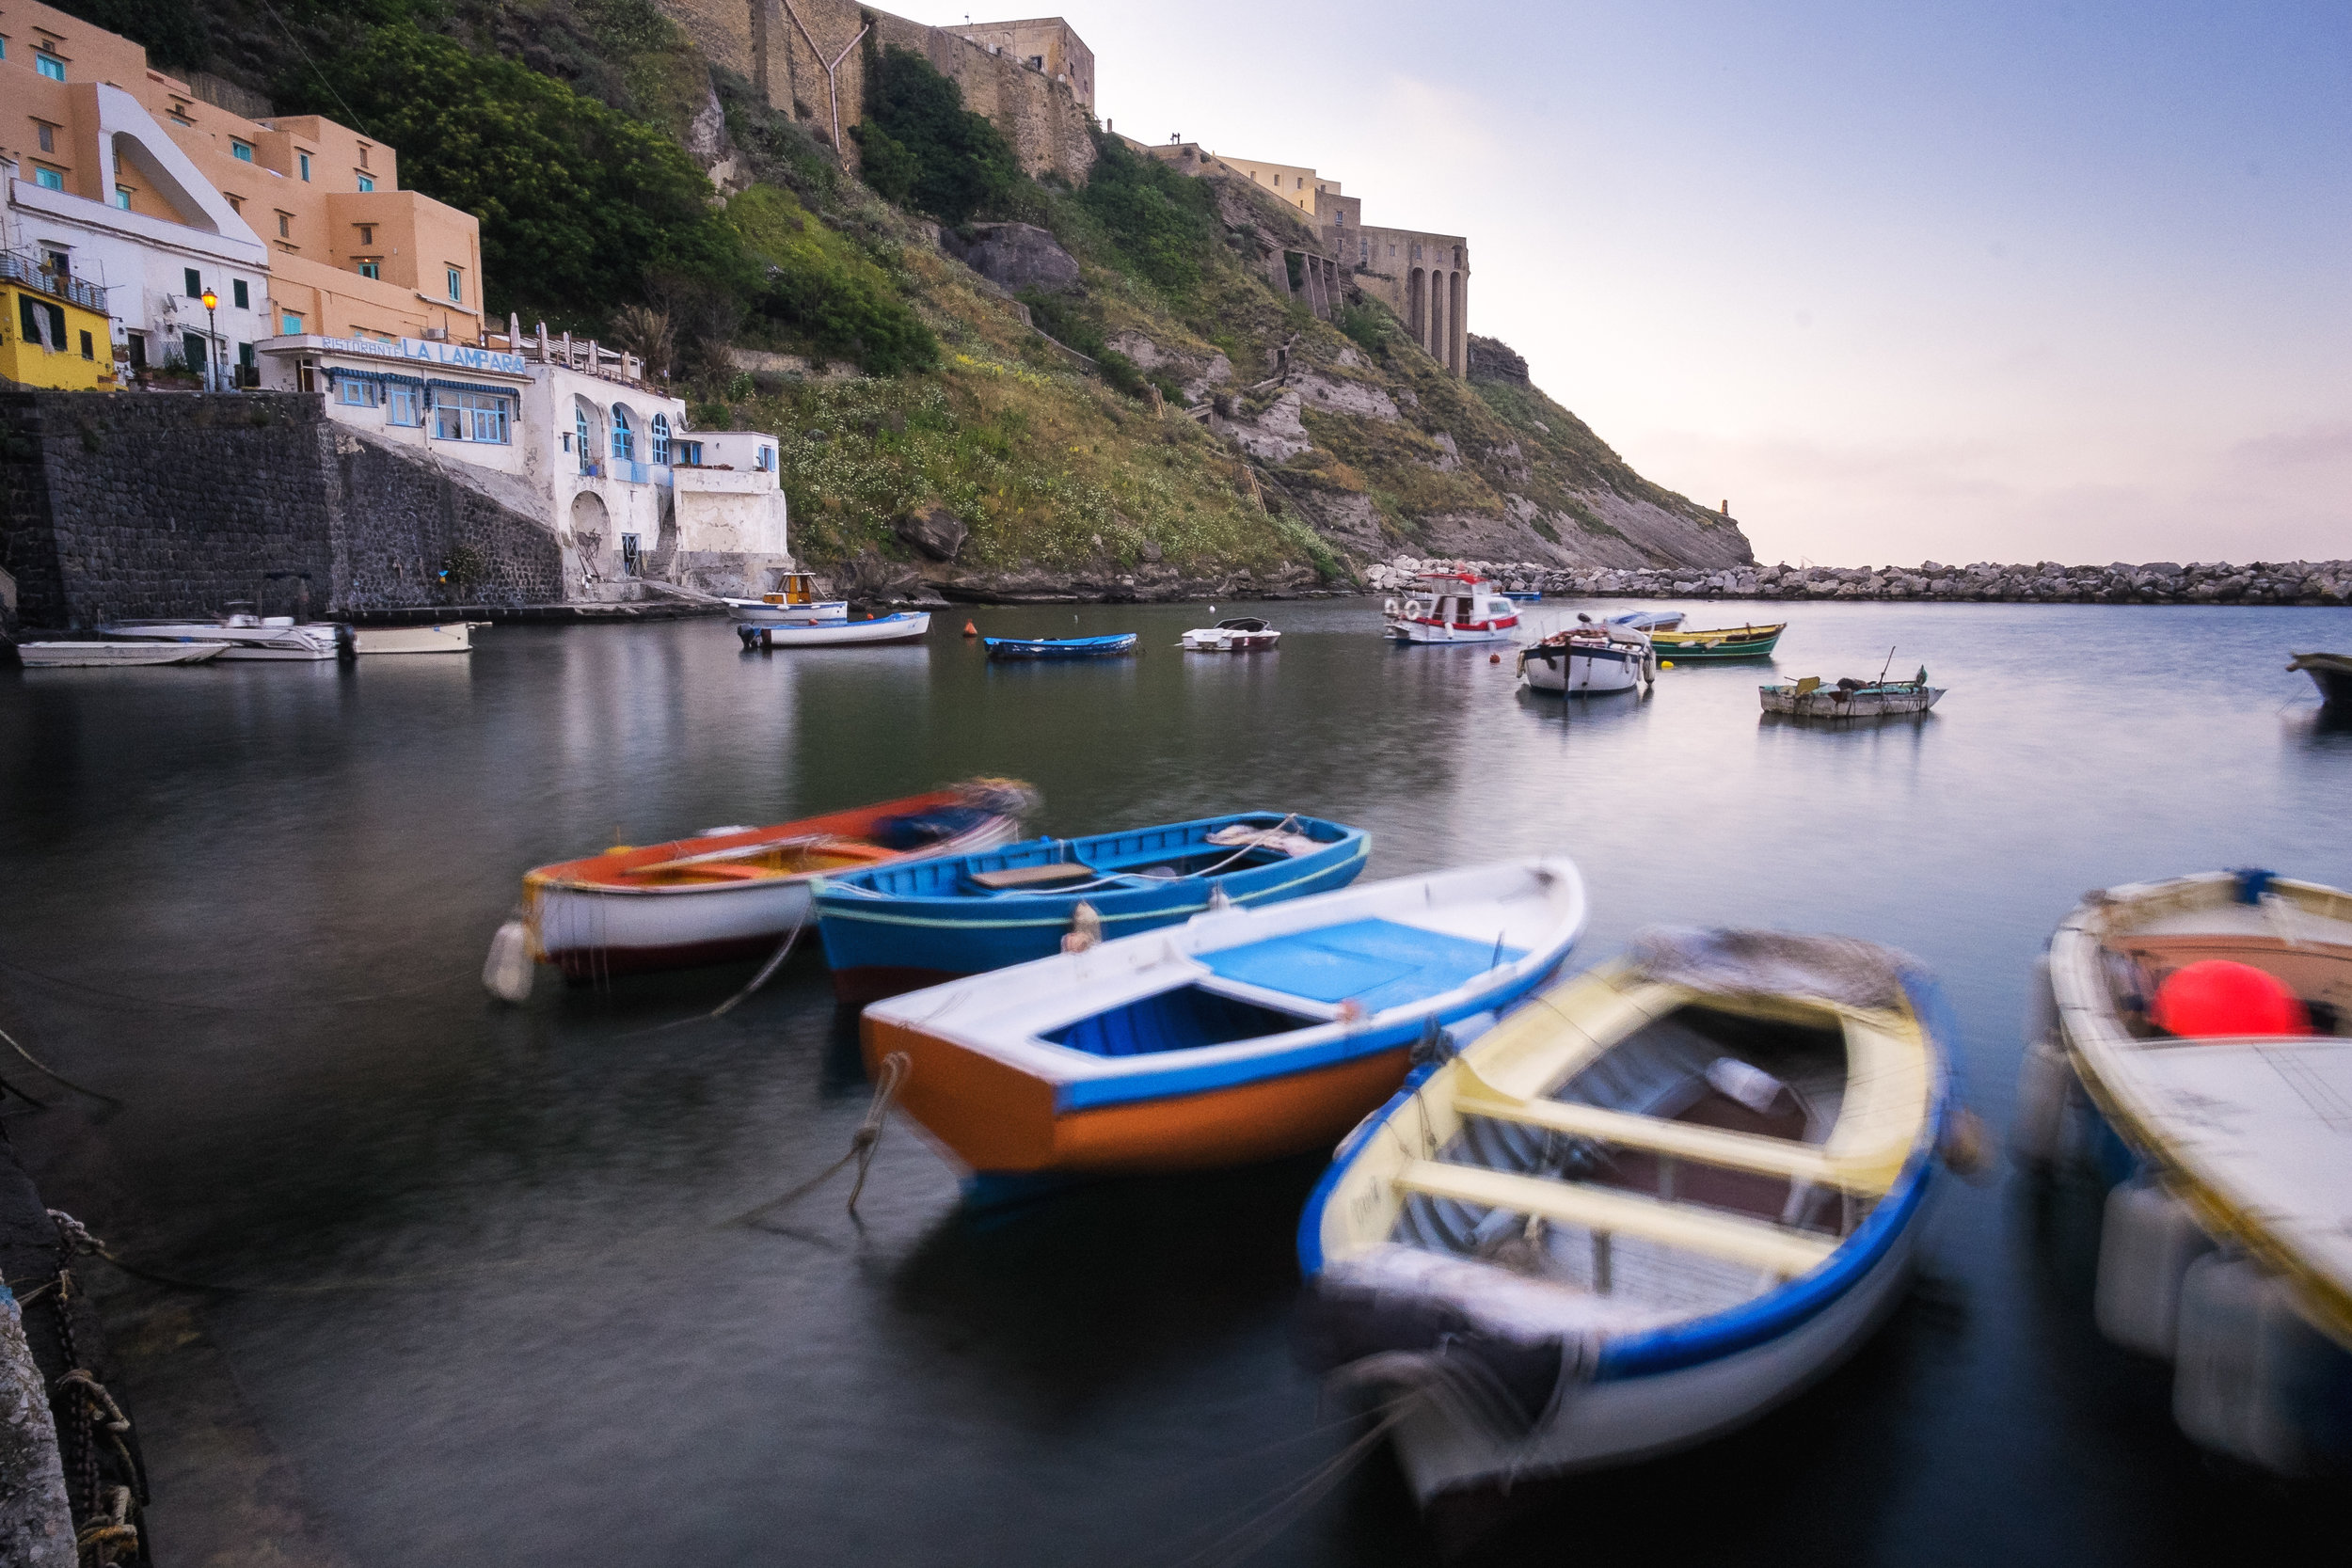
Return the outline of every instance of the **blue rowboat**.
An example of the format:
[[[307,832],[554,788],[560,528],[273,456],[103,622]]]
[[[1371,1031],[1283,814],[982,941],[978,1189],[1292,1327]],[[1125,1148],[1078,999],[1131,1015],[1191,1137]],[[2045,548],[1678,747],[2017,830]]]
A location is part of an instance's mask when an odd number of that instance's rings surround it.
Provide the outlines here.
[[[826,879],[818,884],[814,904],[837,998],[857,1004],[1063,951],[1065,937],[1115,939],[1182,922],[1220,903],[1254,907],[1334,890],[1351,883],[1365,865],[1371,840],[1364,831],[1319,819],[1257,811],[1079,839],[1038,839],[982,853],[925,861]]]
[[[1539,602],[1543,597],[1541,591],[1505,591],[1502,596],[1513,601],[1523,602]]]
[[[1113,657],[1136,651],[1138,635],[1130,633],[1105,636],[1064,639],[1032,639],[983,638],[987,657],[1000,660],[1020,659],[1062,659]]]
[[[1513,1484],[1667,1452],[1740,1426],[1804,1387],[1862,1343],[1900,1296],[1950,1117],[1949,1015],[1931,981],[1903,956],[1864,942],[1748,931],[1645,932],[1630,955],[1554,988],[1455,1051],[1442,1049],[1346,1141],[1305,1210],[1297,1244],[1311,1287],[1307,1337],[1311,1359],[1388,1406],[1406,1478],[1444,1530],[1470,1527]]]

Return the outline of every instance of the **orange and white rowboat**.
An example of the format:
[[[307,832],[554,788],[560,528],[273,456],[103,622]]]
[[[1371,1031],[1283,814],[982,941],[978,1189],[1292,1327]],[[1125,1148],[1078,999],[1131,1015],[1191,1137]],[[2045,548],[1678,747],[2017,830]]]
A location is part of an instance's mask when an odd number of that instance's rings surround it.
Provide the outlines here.
[[[525,874],[522,924],[530,956],[576,980],[764,956],[808,918],[811,882],[821,875],[897,861],[979,851],[1017,838],[1023,815],[1037,804],[1034,791],[1010,780],[983,780],[860,808],[767,827],[723,829],[648,847],[618,847],[600,854],[535,868]]]

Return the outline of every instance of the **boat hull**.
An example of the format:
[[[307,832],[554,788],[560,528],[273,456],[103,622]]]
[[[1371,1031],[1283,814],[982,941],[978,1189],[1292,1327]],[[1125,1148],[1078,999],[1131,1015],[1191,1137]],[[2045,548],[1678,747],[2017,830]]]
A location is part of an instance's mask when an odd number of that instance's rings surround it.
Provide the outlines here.
[[[476,623],[461,622],[429,626],[369,626],[355,629],[352,651],[358,656],[435,654],[464,654],[471,651],[470,633]]]
[[[1717,631],[1653,633],[1653,641],[1660,657],[1678,662],[1735,660],[1771,657],[1786,626],[1782,625],[1766,627],[1738,627]]]
[[[802,625],[816,622],[847,620],[850,609],[848,601],[803,602],[791,604],[771,604],[755,599],[726,598],[725,602],[730,618],[735,622],[750,625]]]
[[[738,634],[745,648],[770,651],[780,648],[890,643],[922,641],[929,633],[929,612],[905,612],[865,620],[818,622],[744,624],[738,626]]]
[[[1647,664],[1643,649],[1630,646],[1569,646],[1560,647],[1532,647],[1521,651],[1520,671],[1530,689],[1567,695],[1603,695],[1632,690],[1643,682]]]
[[[230,626],[215,623],[158,623],[101,627],[102,634],[110,640],[189,643],[214,643],[222,646],[221,658],[230,661],[320,661],[337,658],[344,646],[344,628],[332,623]]]
[[[1121,657],[1136,652],[1138,640],[1135,633],[1095,638],[1034,640],[989,638],[983,640],[987,658],[1001,661],[1039,660],[1047,661]]]
[[[2287,668],[2306,672],[2319,690],[2323,706],[2332,714],[2352,714],[2352,656],[2322,653],[2296,654]]]
[[[1406,645],[1508,642],[1519,624],[1514,617],[1480,626],[1463,626],[1398,618],[1387,622],[1385,636]]]
[[[1864,690],[1851,692],[1826,686],[1800,695],[1792,687],[1765,687],[1758,689],[1764,713],[1813,719],[1855,720],[1926,713],[1945,693],[1945,689],[1924,688],[1912,690]]]
[[[194,664],[213,661],[227,651],[219,644],[135,643],[132,642],[35,642],[16,644],[17,657],[26,668],[109,668]]]
[[[1216,653],[1242,653],[1272,650],[1277,647],[1280,636],[1279,632],[1268,631],[1256,633],[1186,633],[1180,645],[1186,651]]]
[[[1368,860],[1370,839],[1360,832],[1351,832],[1312,854],[1212,879],[1186,878],[1153,886],[1006,899],[943,896],[867,896],[847,887],[820,892],[816,911],[837,1000],[863,1004],[900,993],[909,975],[927,983],[981,974],[1050,956],[1060,950],[1082,901],[1095,911],[1105,941],[1175,925],[1209,910],[1212,881],[1232,904],[1253,907],[1334,891],[1354,881]],[[1171,836],[1167,853],[1202,852],[1202,847]],[[1196,824],[1130,835],[1139,840],[1153,832],[1179,833]],[[1008,861],[1023,858],[1018,846]]]

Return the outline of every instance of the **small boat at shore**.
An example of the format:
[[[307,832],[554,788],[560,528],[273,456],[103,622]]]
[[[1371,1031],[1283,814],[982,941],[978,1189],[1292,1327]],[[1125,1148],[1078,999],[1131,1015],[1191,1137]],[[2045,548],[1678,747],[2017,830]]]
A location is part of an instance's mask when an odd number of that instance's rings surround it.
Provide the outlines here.
[[[1485,578],[1467,572],[1423,573],[1414,580],[1407,597],[1384,601],[1384,636],[1405,644],[1480,643],[1509,641],[1519,625],[1518,605]]]
[[[350,643],[351,628],[336,623],[297,623],[290,616],[263,616],[233,610],[213,621],[134,620],[100,626],[100,636],[112,641],[219,644],[227,661],[318,661],[337,658]]]
[[[1715,661],[1766,657],[1772,655],[1788,624],[1782,623],[1701,630],[1664,630],[1652,632],[1652,641],[1661,658],[1682,661],[1708,660]]]
[[[1295,814],[1250,812],[1075,839],[1043,839],[903,865],[853,870],[827,878],[816,894],[816,914],[838,1000],[863,1002],[1048,956],[1063,947],[1065,939],[1116,939],[1174,924],[1222,905],[1265,905],[1344,887],[1361,873],[1371,844],[1365,831]]]
[[[1429,1066],[1344,1142],[1301,1217],[1298,1259],[1311,1289],[1304,1339],[1311,1359],[1383,1407],[1406,1480],[1426,1510],[1471,1516],[1517,1484],[1680,1449],[1751,1421],[1818,1379],[1866,1339],[1902,1295],[1948,1112],[1947,1042],[1933,985],[1899,954],[1866,942],[1772,932],[1670,930],[1644,933],[1629,956],[1559,986]]]
[[[828,873],[980,849],[1010,840],[1038,801],[1034,790],[1012,780],[977,779],[957,786],[836,813],[759,828],[722,828],[648,847],[616,847],[598,855],[538,867],[524,875],[521,917],[501,929],[484,977],[495,993],[518,1002],[529,991],[529,959],[556,966],[574,981],[765,956],[810,919],[812,884]],[[518,942],[528,958],[517,967],[511,948]]]
[[[1609,617],[1606,623],[1653,634],[1677,628],[1685,618],[1685,612],[1678,610],[1634,610]]]
[[[898,1102],[971,1175],[967,1195],[984,1201],[1061,1178],[1215,1168],[1324,1148],[1395,1091],[1416,1045],[1507,1006],[1555,971],[1582,929],[1587,907],[1581,877],[1566,859],[1537,859],[1372,884],[1259,908],[1220,907],[1172,928],[1112,941],[882,1002],[866,1008],[860,1029],[869,1073],[903,1053],[905,1073]]]
[[[919,641],[928,636],[930,618],[929,612],[901,611],[871,618],[777,623],[739,623],[737,633],[746,650],[771,651],[785,648],[890,643]]]
[[[389,626],[367,626],[355,628],[351,651],[358,656],[437,654],[463,654],[471,652],[470,631],[490,623],[457,621],[429,625]]]
[[[1238,653],[1272,650],[1277,647],[1281,634],[1259,617],[1234,617],[1218,622],[1214,627],[1190,630],[1184,633],[1179,645],[1186,651],[1223,653]]]
[[[1928,672],[1922,666],[1915,678],[1905,682],[1862,681],[1847,678],[1827,685],[1819,677],[1805,677],[1792,684],[1768,685],[1759,688],[1760,704],[1765,713],[1807,718],[1850,720],[1925,713],[1945,694],[1945,689],[1928,685]]]
[[[1579,625],[1519,650],[1518,673],[1531,690],[1579,696],[1611,694],[1651,684],[1656,678],[1657,661],[1649,633],[1615,622],[1598,623],[1580,612]]]
[[[982,638],[987,657],[993,660],[1064,660],[1122,656],[1136,651],[1138,638],[1136,633],[1063,639]]]
[[[801,573],[784,573],[780,578],[777,590],[755,598],[725,597],[724,601],[731,620],[753,625],[798,625],[812,622],[847,620],[849,613],[848,600],[818,600],[811,575]]]
[[[113,641],[38,641],[14,644],[15,653],[25,668],[101,668],[200,664],[214,660],[227,652],[227,644],[216,642],[195,643]]]
[[[2033,990],[2012,1147],[2023,1163],[2043,1169],[2078,1156],[2109,1186],[2100,1241],[2093,1312],[2104,1334],[2127,1348],[2174,1363],[2173,1416],[2193,1442],[2280,1476],[2336,1474],[2352,1467],[2352,893],[2252,870],[2194,875],[2094,892],[2058,927]]]
[[[2352,714],[2352,656],[2321,652],[2294,654],[2287,670],[2307,672],[2318,689],[2324,708],[2336,712]]]

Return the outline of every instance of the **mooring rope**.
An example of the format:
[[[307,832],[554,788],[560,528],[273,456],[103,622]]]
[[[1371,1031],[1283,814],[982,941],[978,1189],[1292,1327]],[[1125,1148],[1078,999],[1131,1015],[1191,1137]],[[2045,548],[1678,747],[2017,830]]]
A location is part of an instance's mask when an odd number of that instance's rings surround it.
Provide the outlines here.
[[[1248,1518],[1190,1553],[1168,1563],[1169,1568],[1232,1568],[1260,1552],[1368,1459],[1387,1434],[1409,1411],[1414,1397],[1408,1393],[1392,1400],[1378,1419],[1334,1456],[1313,1467],[1276,1495]]]
[[[117,1097],[84,1086],[56,1071],[35,1057],[21,1044],[4,1029],[0,1029],[0,1041],[4,1041],[29,1064],[48,1077],[69,1089],[93,1099],[119,1107],[124,1106],[126,1102]],[[35,1101],[36,1105],[46,1103]]]
[[[826,1169],[786,1193],[722,1222],[723,1227],[746,1225],[775,1209],[786,1206],[819,1187],[853,1161],[858,1164],[857,1174],[846,1206],[853,1217],[892,1102],[912,1072],[911,1059],[902,1052],[893,1052],[883,1058],[882,1072],[865,1117],[853,1133],[850,1150]]]
[[[619,1038],[631,1038],[717,1020],[759,990],[772,976],[789,955],[805,928],[814,907],[813,897],[783,941],[747,985],[710,1011],[622,1034]]]

